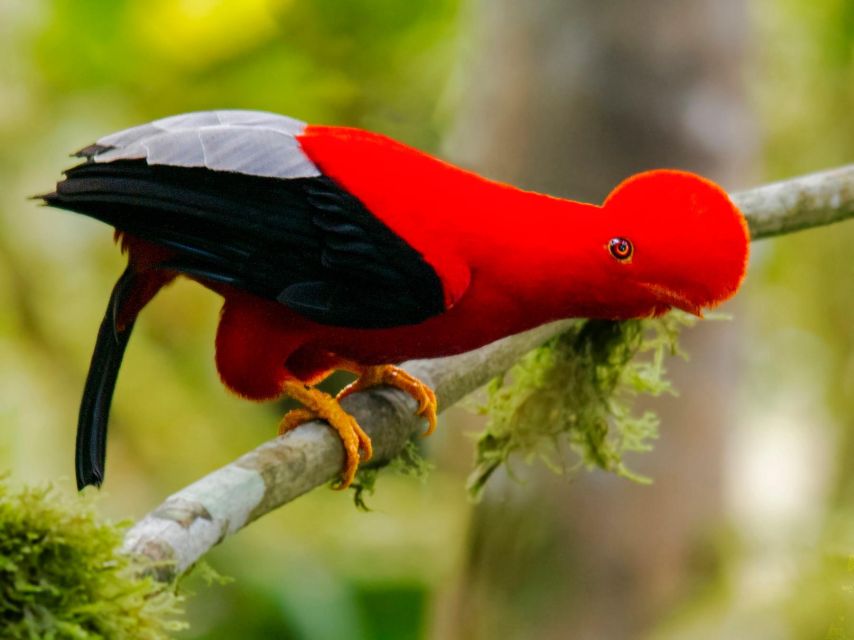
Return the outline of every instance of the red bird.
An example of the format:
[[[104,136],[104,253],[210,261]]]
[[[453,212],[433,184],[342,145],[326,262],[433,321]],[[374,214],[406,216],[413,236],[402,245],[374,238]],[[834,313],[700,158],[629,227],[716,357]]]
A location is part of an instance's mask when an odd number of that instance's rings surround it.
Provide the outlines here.
[[[281,115],[248,111],[214,111],[178,115],[109,135],[75,154],[86,161],[67,171],[55,191],[42,197],[47,204],[91,216],[113,226],[129,264],[114,288],[98,336],[80,408],[76,452],[78,487],[103,481],[107,419],[119,368],[137,315],[162,287],[181,274],[219,293],[225,299],[216,338],[216,364],[223,383],[240,396],[259,401],[288,395],[304,405],[284,416],[280,433],[313,418],[323,418],[339,433],[347,455],[339,487],[349,485],[360,461],[371,457],[371,440],[337,402],[345,395],[375,385],[393,385],[414,395],[431,432],[436,420],[436,397],[426,385],[391,364],[413,358],[428,358],[460,353],[556,319],[571,317],[618,319],[659,315],[674,307],[698,314],[733,295],[744,277],[749,238],[744,219],[720,187],[694,174],[673,170],[644,172],[626,180],[599,206],[532,193],[480,177],[378,134],[351,128],[309,125]],[[338,368],[360,376],[335,398],[312,387]]]

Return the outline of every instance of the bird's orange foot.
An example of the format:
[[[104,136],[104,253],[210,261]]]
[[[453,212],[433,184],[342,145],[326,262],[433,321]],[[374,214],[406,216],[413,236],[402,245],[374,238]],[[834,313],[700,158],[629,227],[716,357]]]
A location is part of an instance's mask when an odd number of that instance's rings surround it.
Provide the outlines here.
[[[369,460],[372,455],[372,446],[370,438],[361,428],[355,419],[341,408],[336,398],[316,389],[295,381],[287,381],[283,389],[286,394],[302,403],[305,407],[294,409],[286,414],[279,425],[279,436],[307,422],[317,419],[325,420],[338,433],[345,450],[345,464],[339,481],[333,488],[341,490],[346,489],[352,482],[360,462]]]
[[[437,416],[437,400],[435,394],[431,388],[407,372],[393,365],[380,365],[354,368],[360,377],[341,391],[335,398],[339,401],[351,394],[374,386],[385,385],[397,388],[406,392],[418,402],[418,407],[416,414],[425,418],[428,423],[428,427],[423,436],[431,435],[436,428]]]

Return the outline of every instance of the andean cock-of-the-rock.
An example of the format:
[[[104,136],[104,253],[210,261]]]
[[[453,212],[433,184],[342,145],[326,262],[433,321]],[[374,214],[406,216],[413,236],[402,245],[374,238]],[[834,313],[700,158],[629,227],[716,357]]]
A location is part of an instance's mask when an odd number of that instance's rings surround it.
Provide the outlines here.
[[[224,301],[216,339],[216,365],[226,387],[249,400],[268,400],[287,394],[303,404],[283,417],[282,433],[314,418],[325,419],[341,438],[347,458],[338,487],[349,485],[360,461],[371,457],[371,440],[337,401],[354,391],[381,384],[399,387],[414,396],[431,432],[436,423],[436,399],[430,388],[394,365],[406,359],[454,355],[562,317],[622,319],[660,315],[674,307],[698,314],[735,294],[745,274],[749,238],[744,218],[718,185],[685,171],[657,170],[636,174],[618,185],[600,206],[529,192],[482,177],[383,136],[354,128],[308,125],[292,118],[263,112],[222,110],[173,116],[109,135],[76,153],[82,159],[43,200],[49,205],[81,213],[111,225],[129,264],[114,287],[97,339],[79,415],[75,470],[79,487],[103,482],[108,414],[121,362],[138,314],[160,289],[179,276],[189,278],[220,294]],[[357,373],[357,380],[334,397],[313,387],[336,369]]]

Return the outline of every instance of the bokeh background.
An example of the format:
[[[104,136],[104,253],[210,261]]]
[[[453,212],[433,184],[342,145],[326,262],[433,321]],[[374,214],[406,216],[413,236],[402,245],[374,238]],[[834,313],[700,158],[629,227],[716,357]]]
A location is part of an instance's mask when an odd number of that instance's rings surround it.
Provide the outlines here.
[[[659,2],[558,0],[0,0],[0,469],[15,483],[54,482],[72,491],[74,423],[90,352],[110,288],[123,266],[106,228],[91,220],[39,207],[25,198],[47,190],[71,161],[66,154],[111,131],[174,113],[209,108],[263,108],[319,123],[339,123],[374,129],[494,177],[560,195],[597,200],[630,172],[662,165],[701,171],[733,190],[850,162],[854,155],[854,4],[847,0],[663,0]],[[726,322],[705,322],[684,336],[692,360],[670,367],[681,396],[652,403],[664,420],[657,450],[629,461],[656,481],[645,487],[595,472],[570,480],[516,463],[514,480],[498,474],[480,505],[469,504],[464,490],[478,418],[458,408],[447,413],[425,449],[436,467],[426,482],[383,474],[367,515],[354,509],[350,496],[320,489],[258,522],[210,554],[209,564],[235,580],[226,586],[195,585],[185,638],[298,638],[323,639],[494,638],[854,638],[854,222],[754,244],[749,277]],[[112,519],[139,517],[172,492],[273,435],[282,407],[241,402],[223,391],[213,365],[213,340],[219,303],[213,293],[178,282],[146,310],[130,345],[114,402],[106,488],[99,506]]]

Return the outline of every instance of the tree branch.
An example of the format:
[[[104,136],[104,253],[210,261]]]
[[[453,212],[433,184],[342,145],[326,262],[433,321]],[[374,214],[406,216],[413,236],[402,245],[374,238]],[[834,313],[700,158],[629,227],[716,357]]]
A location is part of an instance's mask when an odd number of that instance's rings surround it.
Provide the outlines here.
[[[807,175],[736,193],[731,196],[732,200],[744,213],[747,218],[752,240],[756,240],[838,222],[854,216],[854,163],[839,168]]]
[[[124,551],[156,562],[156,578],[167,581],[182,573],[218,543],[266,513],[337,477],[344,461],[340,440],[324,423],[315,421],[267,442],[171,496],[131,528],[125,536]],[[734,194],[732,198],[746,215],[753,240],[843,220],[854,215],[854,164],[833,170],[817,173]],[[527,352],[565,330],[571,321],[560,321],[494,343],[478,350],[452,357],[409,362],[402,366],[436,390],[440,408],[447,408],[507,369]],[[343,401],[342,406],[353,415],[370,436],[374,446],[374,463],[387,462],[400,452],[407,441],[425,427],[423,421],[415,417],[415,401],[400,390],[382,388],[354,394]]]

